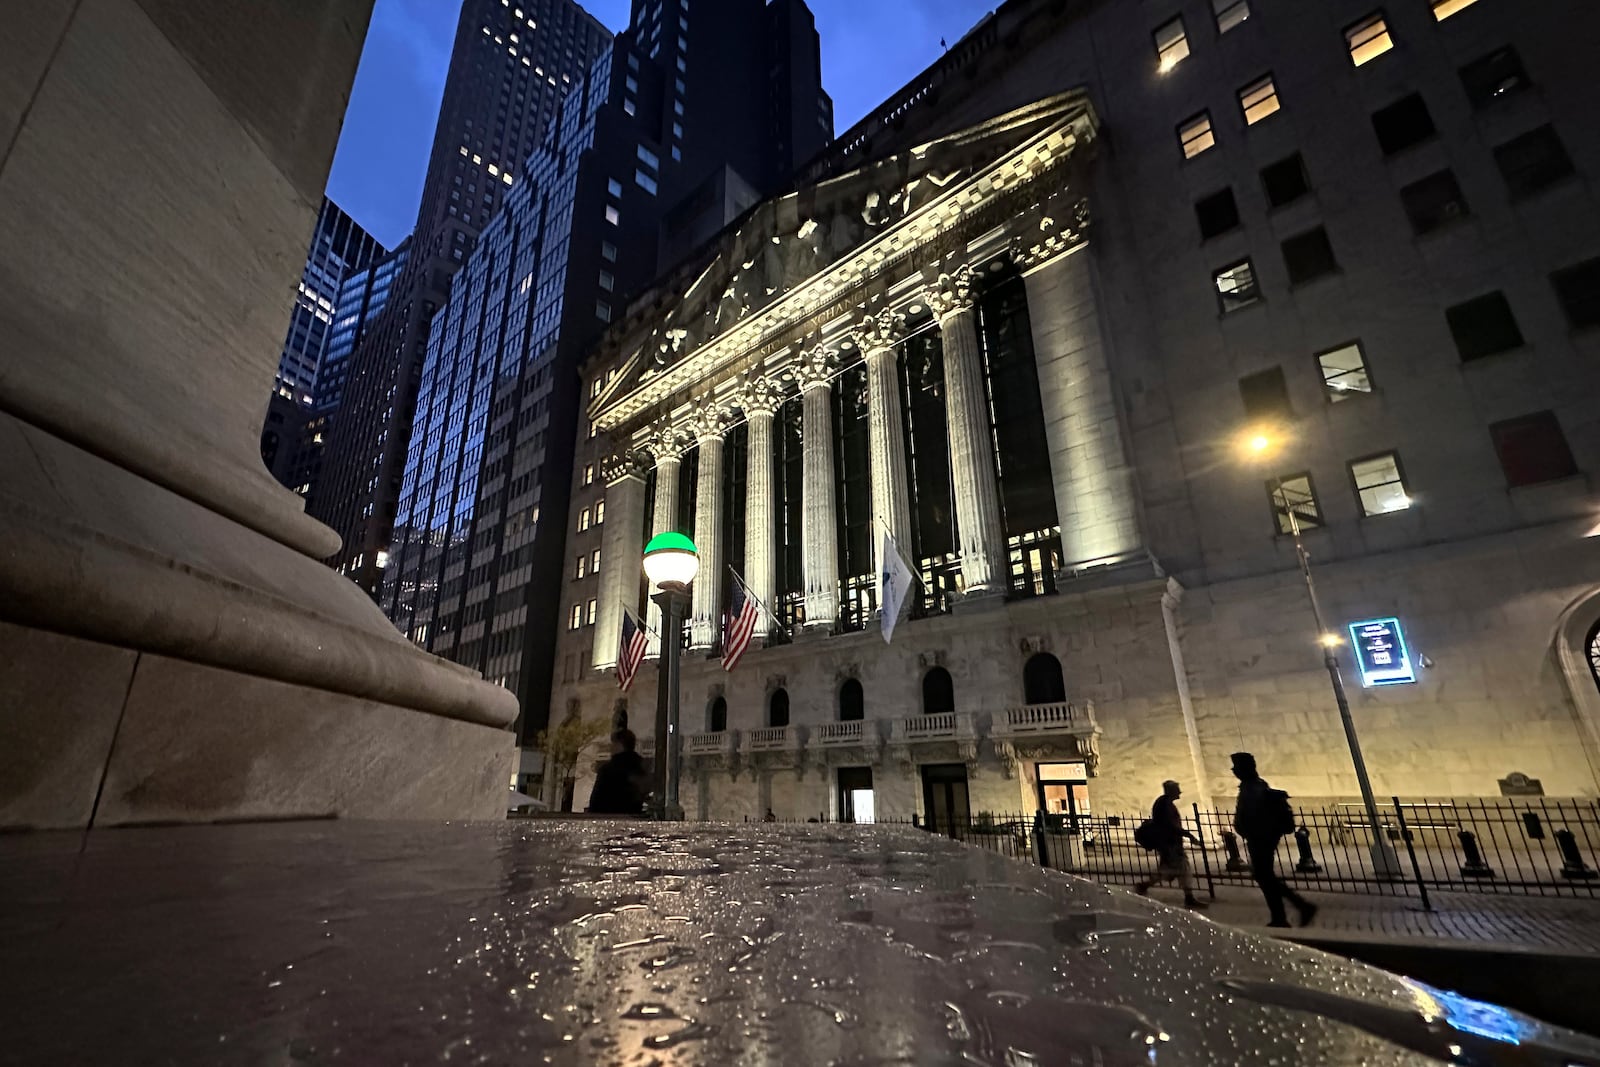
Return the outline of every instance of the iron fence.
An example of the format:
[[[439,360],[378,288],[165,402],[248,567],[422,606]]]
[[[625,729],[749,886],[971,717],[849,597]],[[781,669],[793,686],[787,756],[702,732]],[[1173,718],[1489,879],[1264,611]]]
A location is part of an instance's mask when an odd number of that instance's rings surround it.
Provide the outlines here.
[[[1429,908],[1428,889],[1503,894],[1600,897],[1600,806],[1595,801],[1539,798],[1525,800],[1394,798],[1378,806],[1378,836],[1385,848],[1374,858],[1372,823],[1360,802],[1295,807],[1297,831],[1279,843],[1278,868],[1287,881],[1301,889],[1413,897]],[[1014,858],[1112,883],[1130,885],[1151,878],[1157,858],[1134,841],[1133,833],[1145,816],[1115,815],[1073,816],[1040,813],[996,815],[926,824],[912,818],[912,825]],[[1216,884],[1249,884],[1252,880],[1244,844],[1234,832],[1232,811],[1201,811],[1196,804],[1186,815],[1185,824],[1201,841],[1187,845],[1194,874],[1214,893]]]

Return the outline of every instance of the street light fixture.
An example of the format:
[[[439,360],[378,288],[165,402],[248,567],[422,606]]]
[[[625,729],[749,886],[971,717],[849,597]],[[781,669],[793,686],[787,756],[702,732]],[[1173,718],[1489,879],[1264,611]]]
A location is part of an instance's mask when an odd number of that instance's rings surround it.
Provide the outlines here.
[[[699,564],[696,548],[691,539],[681,533],[669,531],[653,537],[644,549],[643,566],[646,576],[657,589],[651,598],[660,608],[662,617],[661,650],[656,718],[654,777],[662,818],[681,821],[684,813],[678,800],[680,757],[681,753],[679,671],[683,620],[690,603],[689,588],[697,573]]]
[[[1303,577],[1324,658],[1361,793],[1372,837],[1371,852],[1375,873],[1380,877],[1398,877],[1400,870],[1397,853],[1386,837],[1380,818],[1339,667],[1336,650],[1342,643],[1340,636],[1327,627],[1319,603],[1308,554],[1304,546],[1296,506],[1302,501],[1290,501],[1288,490],[1278,475],[1271,478],[1274,507],[1281,506],[1287,516],[1299,567]],[[1257,430],[1246,439],[1246,447],[1251,454],[1263,458],[1275,449],[1278,438],[1269,432]]]

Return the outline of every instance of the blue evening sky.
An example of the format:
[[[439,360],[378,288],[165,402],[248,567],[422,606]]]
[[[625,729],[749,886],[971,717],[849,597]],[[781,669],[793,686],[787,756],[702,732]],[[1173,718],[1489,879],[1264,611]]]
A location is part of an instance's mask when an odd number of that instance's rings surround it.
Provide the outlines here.
[[[328,194],[389,248],[399,243],[413,226],[460,6],[459,0],[377,0],[328,184]],[[843,132],[939,56],[941,37],[953,44],[1000,0],[809,0],[821,37],[824,87],[835,100],[836,132]],[[609,28],[620,29],[628,17],[630,0],[590,0],[584,5]]]

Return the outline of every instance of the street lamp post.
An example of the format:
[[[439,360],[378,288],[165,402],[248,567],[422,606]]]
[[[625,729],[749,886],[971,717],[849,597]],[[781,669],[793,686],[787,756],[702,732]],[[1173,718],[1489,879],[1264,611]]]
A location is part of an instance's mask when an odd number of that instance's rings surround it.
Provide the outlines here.
[[[1371,852],[1375,873],[1380,877],[1398,877],[1400,870],[1397,853],[1385,835],[1342,678],[1336,653],[1340,640],[1326,625],[1320,606],[1308,555],[1304,545],[1296,510],[1280,477],[1274,476],[1272,482],[1275,502],[1281,501],[1287,517],[1300,571],[1303,577],[1324,657],[1324,664],[1328,673],[1361,793],[1372,837]],[[1266,438],[1258,436],[1250,443],[1257,452],[1263,451],[1271,444]]]
[[[651,596],[661,610],[662,624],[654,757],[654,783],[663,819],[680,820],[684,817],[678,794],[681,749],[679,669],[681,654],[683,620],[690,603],[689,588],[698,570],[698,556],[693,542],[683,534],[669,531],[652,538],[645,548],[643,566],[647,577],[658,591]]]

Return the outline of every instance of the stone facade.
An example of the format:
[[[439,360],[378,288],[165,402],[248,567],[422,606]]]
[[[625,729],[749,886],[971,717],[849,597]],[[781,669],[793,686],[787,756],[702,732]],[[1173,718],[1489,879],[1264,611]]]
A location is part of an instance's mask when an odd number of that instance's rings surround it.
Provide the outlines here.
[[[1364,619],[1399,618],[1417,671],[1415,683],[1363,688],[1349,642],[1335,650],[1378,795],[1495,796],[1513,771],[1539,779],[1549,794],[1595,796],[1600,761],[1600,687],[1588,653],[1600,613],[1600,508],[1590,480],[1600,461],[1594,418],[1596,333],[1551,279],[1600,255],[1600,212],[1581,178],[1600,179],[1581,121],[1600,101],[1557,45],[1600,13],[1515,13],[1481,2],[1438,22],[1425,12],[1392,12],[1398,50],[1357,68],[1339,49],[1340,28],[1368,12],[1348,5],[1302,17],[1260,11],[1213,42],[1208,5],[1181,5],[1192,53],[1159,75],[1146,13],[1135,5],[1012,1],[812,166],[797,194],[768,202],[635,306],[591,358],[586,373],[609,382],[589,411],[603,435],[588,450],[632,452],[709,401],[741,415],[741,391],[760,380],[802,406],[801,530],[785,525],[786,494],[760,482],[778,560],[800,560],[805,623],[788,645],[775,633],[731,674],[692,651],[683,666],[684,807],[705,818],[847,816],[841,769],[869,767],[877,816],[926,814],[934,780],[963,764],[969,813],[1033,811],[1041,764],[1082,763],[1085,801],[1095,812],[1140,810],[1174,776],[1203,804],[1230,801],[1229,752],[1254,750],[1267,777],[1305,803],[1349,799],[1357,787],[1294,545],[1267,485],[1304,475],[1316,509],[1302,536],[1330,632]],[[906,415],[882,370],[911,351],[897,316],[943,344],[945,419],[959,577],[951,611],[901,621],[889,646],[850,609],[852,492],[838,477],[849,419],[846,374],[864,373],[873,531],[902,529],[901,492],[924,488],[885,431]],[[1023,282],[1054,516],[1041,542],[1007,523],[1004,427],[996,423],[994,323],[964,321],[966,299],[1011,274]],[[563,639],[561,693],[585,715],[615,711],[616,631],[579,626]],[[1575,176],[1535,195],[1509,195],[1493,149],[1547,122],[1565,144]],[[1577,474],[1527,480],[1496,441],[1503,421],[1543,411],[1559,426]],[[1458,168],[1472,206],[1469,221],[1419,237],[1395,190],[1447,164]],[[1503,289],[1526,341],[1490,358],[1469,358],[1457,322],[1462,301]],[[1437,121],[1435,138],[1388,160],[1374,142],[1372,113],[1419,91]],[[1509,44],[1541,91],[1467,105],[1467,67]],[[1293,277],[1292,240],[1322,226],[1339,268],[1314,280]],[[1404,500],[1375,508],[1351,465],[1392,453]],[[1357,341],[1370,377],[1352,394],[1334,389],[1317,354]],[[1248,255],[1261,298],[1233,312],[1220,302],[1214,273]],[[1259,171],[1296,155],[1309,189],[1277,207],[1265,202]],[[1236,95],[1269,65],[1278,71],[1279,112],[1247,124]],[[1208,238],[1197,231],[1196,202],[1225,188],[1240,218]],[[1060,664],[1065,701],[1028,693],[1029,660],[1045,652]],[[1205,107],[1216,145],[1186,159],[1175,130]],[[627,701],[634,726],[653,721],[654,669],[647,663]],[[926,716],[924,679],[941,667],[954,681],[954,706]],[[1284,383],[1265,420],[1250,382],[1261,374]],[[855,681],[864,695],[864,719],[841,720],[841,693]],[[1241,443],[1267,424],[1273,453],[1254,460]],[[773,725],[772,692],[788,696],[788,725]],[[711,731],[710,704],[726,700],[726,731]],[[783,576],[762,598],[786,610]],[[604,560],[637,582],[634,558]],[[643,542],[643,510],[624,539]],[[596,595],[575,581],[567,603]],[[1115,116],[1114,145],[1098,128]]]

